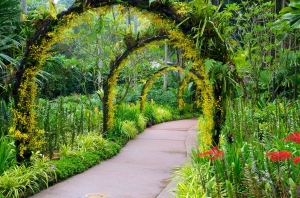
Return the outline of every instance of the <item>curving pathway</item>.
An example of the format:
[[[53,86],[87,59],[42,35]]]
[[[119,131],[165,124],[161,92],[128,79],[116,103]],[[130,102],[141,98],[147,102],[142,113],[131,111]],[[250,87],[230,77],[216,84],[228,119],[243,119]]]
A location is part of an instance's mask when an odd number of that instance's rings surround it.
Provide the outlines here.
[[[32,198],[98,198],[102,197],[117,198],[164,198],[173,197],[170,191],[174,186],[174,182],[170,182],[174,168],[187,161],[191,148],[196,146],[197,140],[197,119],[186,119],[188,120],[173,121],[160,124],[148,128],[135,139],[128,142],[118,155],[97,165],[82,173],[72,177],[49,188],[31,197]]]

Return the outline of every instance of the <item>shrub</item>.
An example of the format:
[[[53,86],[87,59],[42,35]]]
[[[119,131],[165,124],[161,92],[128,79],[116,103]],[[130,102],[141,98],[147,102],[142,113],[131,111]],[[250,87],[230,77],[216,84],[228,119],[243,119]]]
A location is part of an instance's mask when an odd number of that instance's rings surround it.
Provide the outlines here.
[[[128,120],[133,122],[138,123],[140,113],[139,106],[140,105],[128,104],[123,103],[119,105],[118,106],[116,110],[115,115],[115,116],[122,121]]]
[[[144,131],[146,127],[147,119],[141,114],[139,114],[138,122],[136,124],[139,132],[140,132]]]
[[[156,106],[154,109],[154,115],[155,115],[154,117],[155,123],[160,123],[165,121],[169,121],[172,120],[172,116],[171,112],[170,112],[167,110],[163,108]]]
[[[56,170],[57,178],[59,180],[63,180],[72,176],[76,174],[80,173],[97,164],[102,160],[104,160],[110,158],[115,155],[120,151],[121,147],[115,143],[113,142],[106,141],[104,145],[101,149],[97,150],[87,150],[79,155],[76,155],[65,157],[57,161],[51,161],[51,163],[55,166]]]
[[[150,100],[152,100],[151,99],[155,101],[155,103],[162,105],[168,105],[176,107],[177,105],[177,93],[173,90],[169,90],[165,91],[162,89],[150,89],[147,95],[147,99]]]
[[[79,156],[65,157],[57,161],[52,161],[52,164],[55,166],[56,170],[57,178],[58,180],[62,180],[82,172],[86,170],[92,166],[100,162],[100,158],[97,154],[90,151],[85,151],[87,152],[82,153],[82,156]]]
[[[133,121],[129,121],[127,120],[123,122],[122,127],[123,133],[128,140],[130,139],[134,139],[137,135],[138,134],[138,130],[137,130],[134,122]]]
[[[0,177],[0,196],[11,198],[15,198],[24,197],[36,193],[42,189],[48,186],[49,181],[53,182],[56,178],[54,169],[46,158],[38,158],[37,155],[33,155],[32,158],[33,165],[28,167],[23,164],[23,165],[13,167],[5,171]]]
[[[152,103],[146,103],[145,106],[145,108],[143,112],[144,117],[147,119],[147,124],[148,126],[152,126],[155,122],[154,123],[155,111],[154,104]]]

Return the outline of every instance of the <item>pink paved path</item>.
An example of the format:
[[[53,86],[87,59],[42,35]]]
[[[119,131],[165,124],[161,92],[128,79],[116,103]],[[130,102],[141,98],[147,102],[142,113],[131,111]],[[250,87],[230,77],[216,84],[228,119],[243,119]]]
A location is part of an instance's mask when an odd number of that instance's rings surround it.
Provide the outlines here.
[[[175,166],[179,166],[186,161],[192,147],[196,147],[197,119],[189,119],[187,120],[173,121],[160,124],[148,128],[135,139],[128,142],[118,155],[110,159],[105,161],[86,171],[57,184],[31,197],[34,198],[98,198],[102,197],[117,198],[162,198],[173,197],[170,189],[174,186],[174,182],[170,182]]]

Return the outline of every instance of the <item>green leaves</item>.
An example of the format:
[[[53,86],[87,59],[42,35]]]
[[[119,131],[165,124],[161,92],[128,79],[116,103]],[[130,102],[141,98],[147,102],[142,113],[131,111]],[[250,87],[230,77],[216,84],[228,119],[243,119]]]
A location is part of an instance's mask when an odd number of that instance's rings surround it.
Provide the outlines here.
[[[24,164],[20,166],[16,166],[4,172],[0,177],[0,198],[2,194],[3,196],[9,198],[17,198],[21,197],[28,196],[28,194],[33,194],[48,186],[48,181],[54,181],[56,176],[53,168],[48,161],[44,158],[38,158],[34,155],[36,159],[32,160],[35,162],[31,165],[33,166],[26,167]]]
[[[297,0],[291,0],[291,2],[288,7],[283,8],[280,12],[282,14],[283,14],[281,18],[283,19],[281,20],[287,20],[292,28],[299,29],[300,27],[300,2]]]
[[[10,63],[16,63],[16,60],[12,57],[11,52],[13,49],[17,49],[21,45],[19,41],[15,40],[18,36],[16,30],[18,29],[20,17],[21,10],[19,8],[19,1],[13,0],[4,0],[0,2],[0,69],[3,69],[3,66]]]
[[[237,72],[241,75],[246,74],[246,73],[251,71],[251,66],[248,61],[247,63],[246,56],[247,58],[247,56],[246,52],[241,49],[238,49],[238,50],[234,55],[233,59],[236,66]]]
[[[204,63],[205,67],[205,71],[207,75],[209,72],[211,72],[211,69],[212,71],[214,64],[217,62],[213,59],[206,59]]]
[[[149,7],[150,7],[152,3],[156,1],[157,0],[149,0]]]
[[[11,151],[13,148],[12,143],[12,139],[9,138],[5,136],[4,136],[0,138],[0,175],[8,168],[12,165],[12,158]]]
[[[102,31],[104,26],[104,22],[103,18],[100,17],[95,23],[94,31],[98,34],[100,34]]]

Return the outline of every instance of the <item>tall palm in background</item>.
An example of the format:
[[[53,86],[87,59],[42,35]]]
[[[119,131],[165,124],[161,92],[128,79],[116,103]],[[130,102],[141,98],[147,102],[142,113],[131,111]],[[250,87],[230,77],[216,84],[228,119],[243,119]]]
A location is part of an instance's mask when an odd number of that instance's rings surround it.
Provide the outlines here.
[[[21,29],[21,25],[20,21],[21,19],[21,15],[20,0],[0,0],[0,100],[4,98],[7,99],[7,94],[10,90],[11,84],[13,80],[14,73],[17,69],[18,65],[18,61],[21,57],[21,44],[23,39],[20,35]]]

